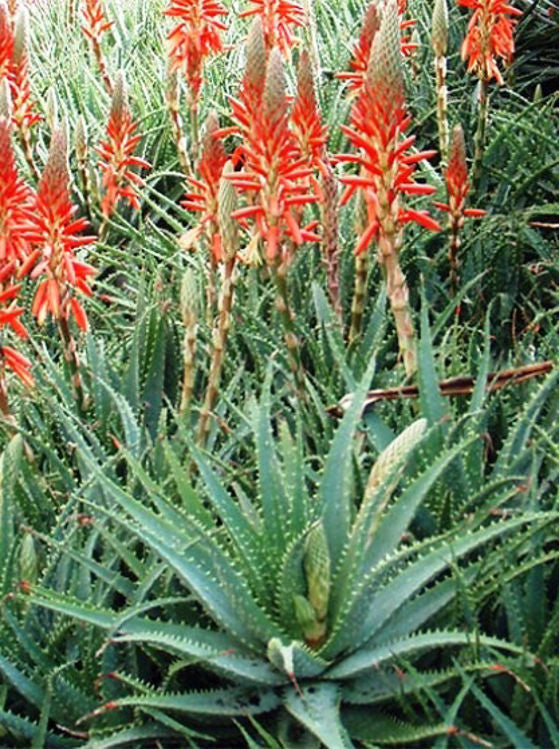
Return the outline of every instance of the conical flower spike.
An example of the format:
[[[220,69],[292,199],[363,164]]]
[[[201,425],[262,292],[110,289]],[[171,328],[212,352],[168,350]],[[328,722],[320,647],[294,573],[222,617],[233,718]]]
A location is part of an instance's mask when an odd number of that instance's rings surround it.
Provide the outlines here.
[[[435,0],[432,17],[432,32],[431,37],[433,49],[436,56],[445,56],[447,52],[449,27],[448,9],[446,0]]]

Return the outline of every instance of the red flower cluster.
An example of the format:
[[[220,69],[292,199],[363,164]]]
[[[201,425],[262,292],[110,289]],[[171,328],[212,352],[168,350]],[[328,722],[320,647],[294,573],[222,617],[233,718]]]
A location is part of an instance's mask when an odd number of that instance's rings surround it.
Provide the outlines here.
[[[307,50],[303,50],[299,56],[297,94],[294,101],[291,113],[291,121],[299,146],[302,156],[306,159],[308,164],[315,167],[324,173],[324,166],[326,158],[327,127],[322,124],[316,98],[312,66]]]
[[[17,276],[25,275],[26,269],[24,265],[29,252],[29,246],[26,234],[29,207],[32,196],[31,191],[19,177],[11,141],[10,124],[6,118],[0,117],[0,198],[0,332],[6,325],[22,338],[28,338],[27,331],[19,319],[25,310],[17,304],[17,295],[22,285],[16,282]],[[31,362],[11,346],[1,345],[0,350],[0,379],[2,368],[7,366],[27,385],[32,385],[33,379],[30,372]]]
[[[288,0],[248,0],[255,6],[241,13],[240,17],[258,16],[261,21],[265,46],[268,51],[277,46],[286,55],[296,40],[291,27],[295,28],[303,26],[305,18],[303,8],[296,3]]]
[[[95,242],[96,236],[77,236],[89,225],[85,218],[75,219],[77,208],[70,200],[66,137],[61,128],[53,133],[47,162],[39,186],[35,204],[30,212],[26,237],[35,248],[25,263],[25,270],[37,263],[31,272],[31,278],[41,278],[34,297],[32,313],[41,325],[50,313],[55,319],[68,318],[71,312],[81,330],[87,329],[87,319],[85,311],[74,295],[75,289],[89,296],[93,294],[87,279],[96,273],[94,267],[75,258],[75,250]]]
[[[469,72],[475,72],[481,79],[488,81],[494,78],[502,85],[503,80],[497,64],[497,58],[502,58],[507,64],[512,61],[514,54],[514,44],[513,31],[515,23],[514,16],[521,16],[521,11],[514,8],[502,0],[458,0],[458,4],[473,9],[474,12],[469,22],[467,32],[462,45],[462,58],[467,61],[467,68]]]
[[[453,131],[448,167],[445,173],[449,200],[448,204],[434,202],[435,206],[441,210],[450,213],[454,220],[459,221],[466,217],[483,217],[487,212],[481,209],[465,208],[466,199],[470,186],[468,180],[464,134],[461,126],[457,125]]]
[[[228,14],[218,0],[172,0],[170,8],[164,14],[179,21],[177,26],[172,30],[168,36],[171,46],[169,54],[171,62],[171,71],[181,70],[188,83],[193,101],[197,101],[202,82],[203,66],[205,58],[212,54],[218,53],[222,48],[220,32],[226,30],[226,26],[218,18]]]
[[[247,46],[247,66],[238,100],[231,99],[233,117],[243,138],[240,150],[244,158],[243,170],[227,175],[237,189],[250,194],[250,205],[236,211],[232,215],[243,222],[249,217],[255,220],[258,234],[266,243],[266,261],[273,263],[283,260],[281,253],[287,252],[286,239],[298,245],[305,241],[318,241],[319,237],[313,232],[315,224],[302,228],[294,211],[299,206],[317,201],[317,196],[309,193],[308,182],[313,172],[307,158],[302,154],[297,140],[291,127],[282,56],[277,47],[270,52],[263,77],[262,59],[266,59],[262,24],[258,16],[252,24]]]
[[[354,71],[336,74],[338,79],[349,81],[349,88],[356,91],[362,86],[368,66],[374,38],[380,26],[379,8],[377,3],[373,1],[367,6],[358,41],[354,49],[353,59],[349,62]],[[403,55],[409,55],[417,46],[406,37],[401,37],[400,42]],[[400,21],[400,30],[415,25],[415,20]],[[398,5],[398,12],[401,16],[405,10],[405,2]]]
[[[190,247],[206,227],[211,249],[213,262],[218,262],[222,260],[222,254],[219,225],[218,210],[218,198],[219,186],[224,166],[228,158],[219,137],[219,122],[216,114],[212,111],[207,119],[201,154],[197,167],[197,171],[200,179],[189,177],[185,178],[197,192],[188,192],[182,204],[185,208],[203,213],[201,219],[197,226],[186,236]],[[183,242],[183,246],[187,250],[187,245]]]
[[[28,59],[27,55],[28,39],[28,20],[27,11],[23,8],[19,11],[13,28],[6,7],[2,2],[0,6],[0,82],[4,77],[8,80],[12,105],[12,120],[19,130],[27,130],[40,120],[41,116],[33,110],[28,72]]]
[[[403,80],[400,57],[399,26],[394,2],[385,7],[383,22],[384,32],[375,36],[366,75],[350,116],[350,127],[342,126],[342,130],[357,150],[356,154],[338,154],[338,160],[359,165],[360,174],[344,176],[341,181],[347,186],[340,203],[345,205],[358,188],[362,190],[367,210],[367,226],[356,246],[356,254],[363,252],[373,239],[380,238],[389,230],[392,235],[405,223],[412,221],[432,230],[439,230],[440,226],[428,213],[401,205],[401,195],[434,194],[435,188],[429,185],[416,183],[412,178],[417,163],[434,155],[434,151],[407,153],[415,140],[414,136],[402,138],[412,119],[405,112]]]
[[[98,41],[103,34],[111,28],[114,22],[107,20],[102,5],[101,0],[85,0],[84,6],[82,11],[82,15],[84,22],[82,29],[83,33],[93,42]]]
[[[100,167],[103,173],[102,183],[105,191],[102,201],[102,211],[104,216],[109,216],[115,208],[121,199],[126,199],[132,208],[139,209],[139,201],[133,185],[141,183],[141,178],[135,173],[131,171],[131,167],[149,168],[150,164],[143,159],[132,155],[142,135],[134,135],[137,125],[132,119],[127,103],[124,76],[120,70],[115,80],[110,116],[107,131],[107,140],[101,142],[100,146],[95,149],[101,157]]]

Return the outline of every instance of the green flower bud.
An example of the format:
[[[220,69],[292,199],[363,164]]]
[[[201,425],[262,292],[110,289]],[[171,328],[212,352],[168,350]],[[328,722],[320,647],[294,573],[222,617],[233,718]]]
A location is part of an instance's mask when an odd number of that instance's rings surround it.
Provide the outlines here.
[[[319,621],[324,621],[327,616],[330,592],[331,574],[331,562],[326,535],[323,524],[320,522],[312,527],[305,542],[304,561],[304,567],[308,589],[308,597]]]

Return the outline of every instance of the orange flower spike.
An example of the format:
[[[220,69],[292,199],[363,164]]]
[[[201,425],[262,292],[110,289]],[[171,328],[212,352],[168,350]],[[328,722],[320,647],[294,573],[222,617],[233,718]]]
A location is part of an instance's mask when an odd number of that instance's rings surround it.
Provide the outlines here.
[[[265,83],[260,110],[254,120],[247,126],[236,116],[245,139],[242,149],[246,160],[243,171],[233,173],[227,176],[239,190],[255,193],[253,204],[234,212],[234,217],[242,220],[254,216],[258,233],[266,243],[266,257],[269,263],[275,264],[288,236],[297,246],[304,241],[319,239],[314,233],[300,227],[292,212],[291,207],[317,201],[317,196],[312,194],[298,181],[311,176],[312,170],[301,155],[297,142],[289,126],[289,112],[283,63],[280,51],[276,48],[270,53],[266,69]]]
[[[14,153],[11,142],[11,127],[9,121],[0,114],[0,263],[0,269],[7,263],[14,262],[18,264],[22,263],[28,255],[30,250],[25,231],[27,224],[27,214],[32,195],[31,191],[19,176]]]
[[[305,14],[303,9],[299,4],[286,0],[249,0],[253,7],[241,13],[240,17],[258,16],[261,20],[265,44],[267,52],[277,46],[286,57],[296,42],[296,38],[293,32],[295,28],[303,27],[305,20]]]
[[[133,185],[141,184],[141,178],[130,168],[135,167],[145,169],[150,168],[150,164],[143,159],[132,155],[142,136],[134,134],[138,125],[133,121],[128,107],[125,82],[123,72],[119,71],[115,79],[112,103],[107,131],[107,140],[101,142],[99,147],[95,149],[101,158],[100,167],[103,173],[102,184],[105,191],[102,200],[102,214],[107,217],[114,211],[121,199],[126,199],[132,208],[139,209],[139,200]]]
[[[228,157],[219,138],[219,121],[216,113],[212,111],[207,117],[202,146],[202,152],[197,167],[200,179],[186,177],[188,181],[196,191],[188,193],[181,205],[190,210],[202,212],[201,220],[194,234],[194,239],[201,234],[204,226],[206,226],[213,258],[216,262],[222,260],[218,215],[218,192],[223,169]]]
[[[303,50],[300,55],[298,69],[298,84],[297,95],[293,104],[291,115],[291,121],[302,155],[310,166],[322,168],[326,157],[325,150],[327,139],[327,127],[322,125],[317,103],[311,60],[307,50]]]
[[[13,57],[14,39],[7,7],[4,0],[0,0],[0,80],[7,76]]]
[[[488,81],[495,77],[499,84],[503,84],[502,76],[497,63],[499,57],[508,64],[513,60],[515,48],[513,32],[516,22],[515,17],[520,16],[521,11],[512,7],[503,0],[458,0],[459,5],[473,9],[474,13],[470,19],[461,51],[462,59],[466,61],[468,71],[477,74],[480,79]]]
[[[359,39],[354,49],[353,58],[350,62],[353,72],[340,73],[335,76],[339,79],[348,81],[350,90],[356,91],[362,86],[367,69],[374,38],[380,26],[380,9],[377,0],[372,0],[367,7],[360,33]],[[402,36],[400,42],[402,53],[408,55],[418,46]],[[400,30],[415,24],[415,21],[400,21]],[[405,3],[399,3],[398,12],[400,16],[405,12]]]
[[[29,20],[27,10],[22,6],[17,15],[15,22],[14,42],[12,63],[10,67],[10,81],[13,110],[13,121],[21,132],[25,133],[36,123],[42,119],[40,115],[33,111],[33,104],[31,100],[31,91],[28,72]]]
[[[453,289],[458,290],[458,273],[459,265],[458,254],[461,242],[459,235],[464,223],[464,217],[482,217],[487,213],[483,210],[479,209],[466,208],[466,198],[470,188],[468,180],[468,170],[466,160],[466,149],[464,135],[461,125],[456,125],[453,130],[448,167],[445,174],[449,201],[449,204],[434,203],[435,206],[449,214],[450,241],[449,246],[450,278]]]
[[[338,160],[358,164],[361,172],[341,178],[346,187],[341,203],[346,203],[356,191],[360,191],[364,199],[366,214],[363,231],[356,244],[355,253],[359,254],[365,251],[372,241],[376,240],[378,261],[385,271],[388,295],[394,314],[400,349],[407,374],[413,374],[416,368],[415,339],[409,306],[407,285],[399,264],[398,256],[402,246],[404,224],[412,221],[432,230],[439,230],[440,226],[428,213],[405,206],[404,197],[409,194],[433,194],[435,187],[414,182],[413,173],[418,162],[430,156],[435,152],[407,153],[414,141],[413,137],[402,137],[410,122],[405,110],[404,80],[400,39],[400,24],[395,0],[388,0],[384,8],[379,30],[375,35],[365,77],[350,115],[350,127],[341,127],[358,154],[338,155]]]
[[[87,319],[79,302],[74,296],[76,289],[87,295],[92,294],[88,278],[96,273],[94,268],[75,257],[75,251],[94,242],[97,237],[79,235],[89,225],[85,218],[75,218],[77,207],[72,204],[69,192],[69,176],[67,160],[67,148],[65,130],[61,127],[53,132],[47,162],[39,186],[34,209],[29,215],[29,228],[26,233],[28,240],[38,248],[31,257],[39,255],[37,264],[31,272],[31,277],[40,279],[31,310],[41,325],[50,313],[57,320],[68,318],[71,312],[82,329],[87,326]]]
[[[203,78],[203,67],[205,58],[222,50],[222,44],[220,33],[228,28],[220,20],[220,16],[226,16],[228,11],[216,0],[172,0],[170,8],[164,12],[166,16],[177,19],[178,23],[168,36],[171,45],[169,55],[171,62],[171,72],[181,70],[188,83],[193,101],[197,101]]]

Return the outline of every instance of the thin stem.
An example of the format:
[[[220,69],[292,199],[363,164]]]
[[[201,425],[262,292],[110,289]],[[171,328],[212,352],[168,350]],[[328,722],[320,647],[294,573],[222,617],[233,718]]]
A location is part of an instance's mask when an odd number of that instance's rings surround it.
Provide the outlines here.
[[[417,369],[416,349],[414,328],[409,305],[409,292],[407,284],[399,263],[398,254],[395,250],[394,246],[389,237],[384,237],[380,244],[380,252],[382,252],[387,286],[387,293],[395,321],[399,346],[407,376],[413,375]],[[391,251],[387,251],[391,245]]]
[[[355,256],[355,276],[354,291],[351,309],[351,321],[349,335],[349,343],[351,344],[361,335],[362,323],[364,311],[367,277],[369,264],[367,252],[363,252]]]
[[[290,307],[288,294],[287,277],[288,261],[280,261],[277,265],[273,267],[273,274],[276,287],[276,307],[280,315],[284,331],[284,338],[287,350],[289,366],[293,374],[298,395],[301,399],[305,397],[305,385],[298,341],[293,325],[294,315]]]
[[[80,363],[77,351],[77,346],[74,338],[71,332],[67,318],[61,316],[58,320],[58,325],[62,343],[64,357],[69,369],[71,380],[72,391],[80,413],[86,409],[87,403],[86,397],[84,392],[81,374]]]
[[[113,95],[113,85],[108,73],[105,61],[99,41],[93,36],[91,40],[93,50],[101,76],[103,82],[109,94]]]
[[[180,408],[180,413],[183,418],[188,414],[192,400],[194,388],[195,372],[195,359],[197,338],[196,333],[196,319],[189,320],[185,333],[184,342],[184,351],[183,356],[184,368],[183,383]]]
[[[224,354],[230,323],[230,316],[233,300],[234,287],[233,274],[235,263],[234,257],[225,263],[223,282],[219,306],[219,315],[217,325],[213,333],[213,345],[212,358],[203,407],[200,416],[197,436],[198,442],[202,447],[206,444],[210,428],[210,417],[217,398],[224,359]]]
[[[183,123],[180,113],[180,91],[177,74],[172,72],[167,91],[166,99],[172,127],[175,142],[180,165],[182,170],[186,176],[192,176],[192,166],[188,154],[185,137]]]
[[[326,269],[329,300],[341,326],[343,324],[343,320],[340,290],[339,263],[338,212],[338,197],[337,182],[331,167],[327,163],[326,167],[327,171],[322,180],[322,184],[324,195],[324,201],[321,206],[323,231],[322,243],[324,264]]]
[[[463,215],[459,212],[451,213],[449,223],[450,232],[449,247],[449,252],[448,254],[450,266],[450,282],[453,295],[457,294],[459,283],[459,277],[458,273],[460,265],[458,254],[461,242],[459,234],[464,222]]]
[[[198,106],[197,101],[193,100],[190,107],[191,131],[191,159],[192,163],[196,163],[198,159],[199,145],[199,133],[198,110]]]
[[[489,80],[485,77],[480,79],[480,91],[478,115],[477,127],[474,140],[474,158],[472,170],[472,176],[474,187],[477,188],[481,177],[482,167],[482,163],[485,149],[489,104]]]
[[[18,123],[18,130],[26,161],[33,175],[38,182],[40,178],[40,174],[34,160],[33,151],[31,141],[30,132],[23,122]]]
[[[449,140],[449,133],[447,103],[447,89],[446,84],[447,62],[445,55],[436,56],[434,62],[435,66],[437,97],[437,119],[439,139],[439,146],[441,162],[441,167],[446,166],[448,158]]]

